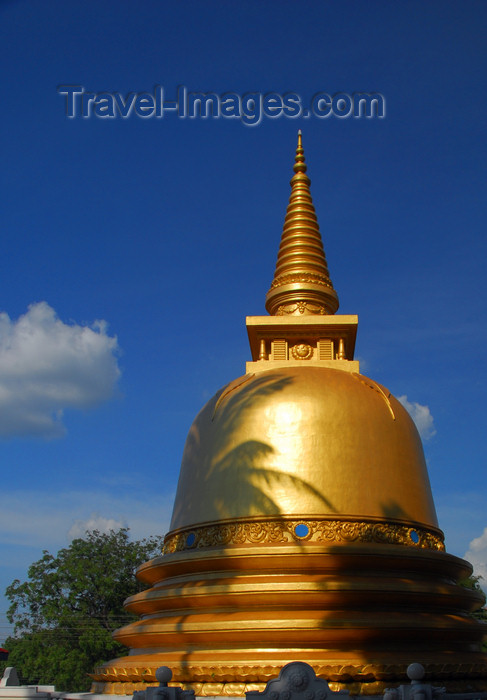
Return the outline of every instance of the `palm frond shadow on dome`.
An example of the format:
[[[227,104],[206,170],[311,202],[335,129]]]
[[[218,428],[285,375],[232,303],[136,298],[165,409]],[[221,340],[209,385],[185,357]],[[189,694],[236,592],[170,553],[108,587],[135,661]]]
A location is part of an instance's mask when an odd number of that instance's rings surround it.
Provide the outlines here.
[[[381,508],[383,513],[386,518],[390,519],[411,520],[410,515],[405,511],[400,503],[396,500],[391,498],[387,501],[381,502]]]
[[[229,485],[234,484],[240,512],[247,511],[250,516],[256,512],[268,514],[282,514],[278,502],[268,493],[277,488],[291,488],[295,490],[297,500],[301,494],[312,495],[328,509],[334,508],[327,498],[310,484],[296,475],[265,466],[265,459],[275,452],[275,448],[266,442],[250,439],[231,447],[229,443],[247,417],[248,412],[257,408],[261,402],[273,395],[284,390],[294,379],[289,376],[283,377],[277,374],[270,374],[266,376],[252,377],[227,386],[220,394],[216,402],[212,420],[218,424],[217,438],[215,442],[214,458],[207,471],[207,480],[217,479]],[[214,503],[222,518],[233,517],[232,502],[222,500]]]

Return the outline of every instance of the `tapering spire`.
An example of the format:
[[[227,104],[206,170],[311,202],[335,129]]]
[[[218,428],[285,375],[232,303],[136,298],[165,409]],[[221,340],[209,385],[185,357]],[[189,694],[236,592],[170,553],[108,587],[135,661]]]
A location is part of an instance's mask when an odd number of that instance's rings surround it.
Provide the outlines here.
[[[305,163],[301,132],[299,129],[293,177],[290,182],[292,188],[283,230],[274,277],[271,287],[266,297],[266,308],[271,315],[332,314],[336,312],[339,305],[338,298],[330,279],[325,255],[316,215],[310,192],[310,178],[306,175],[307,167]]]

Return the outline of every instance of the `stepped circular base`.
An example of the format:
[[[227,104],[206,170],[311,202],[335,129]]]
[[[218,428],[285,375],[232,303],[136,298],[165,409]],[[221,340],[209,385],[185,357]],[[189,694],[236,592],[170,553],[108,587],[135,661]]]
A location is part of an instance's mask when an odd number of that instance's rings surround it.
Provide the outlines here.
[[[339,545],[323,545],[322,540],[259,545],[230,543],[226,546],[174,551],[142,565],[138,576],[153,586],[127,600],[126,608],[143,618],[117,631],[115,638],[131,648],[130,655],[110,662],[95,670],[93,692],[129,694],[155,682],[155,669],[163,664],[173,669],[173,683],[194,689],[197,695],[243,696],[248,690],[261,690],[290,661],[303,661],[311,665],[318,676],[326,679],[336,689],[348,688],[353,695],[372,695],[407,681],[406,668],[412,661],[423,664],[430,680],[455,690],[487,690],[487,656],[480,651],[486,627],[468,614],[483,602],[480,594],[455,584],[472,570],[466,562],[429,546],[429,539],[416,546],[362,541]]]

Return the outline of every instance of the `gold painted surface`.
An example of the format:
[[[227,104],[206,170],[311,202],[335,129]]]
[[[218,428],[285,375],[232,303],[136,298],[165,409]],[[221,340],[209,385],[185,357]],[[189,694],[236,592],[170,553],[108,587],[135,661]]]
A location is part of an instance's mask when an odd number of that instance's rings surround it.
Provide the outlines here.
[[[230,383],[205,406],[192,424],[185,448],[171,526],[165,542],[165,553],[140,567],[137,576],[152,587],[127,599],[125,608],[142,618],[115,632],[115,638],[130,647],[130,655],[104,664],[94,673],[94,692],[123,694],[155,684],[155,669],[166,664],[173,670],[173,682],[195,690],[197,695],[241,696],[248,690],[260,690],[289,661],[305,661],[336,690],[344,688],[357,695],[375,694],[406,680],[406,667],[413,661],[422,661],[429,679],[455,690],[464,690],[487,689],[487,662],[481,646],[487,627],[468,615],[483,602],[480,595],[457,584],[473,571],[468,563],[444,552],[443,535],[438,529],[421,443],[413,422],[399,402],[384,387],[359,374],[353,358],[357,317],[333,317],[339,302],[332,286],[310,193],[300,136],[290,199],[274,279],[265,304],[271,316],[247,319],[252,355],[249,374]]]
[[[275,609],[272,605],[258,608],[258,620],[255,610],[241,608],[222,613],[216,607],[210,613],[203,610],[179,611],[171,614],[161,613],[159,617],[151,616],[118,630],[114,638],[133,649],[171,649],[185,641],[185,648],[192,660],[197,661],[196,648],[210,649],[239,647],[241,654],[248,654],[258,646],[264,651],[272,647],[302,649],[308,647],[319,647],[325,657],[330,649],[343,653],[366,647],[370,650],[378,646],[384,652],[386,645],[411,647],[413,640],[428,640],[429,647],[441,656],[440,648],[448,643],[450,653],[465,650],[469,636],[480,654],[480,633],[476,621],[463,619],[458,615],[444,611],[415,613],[416,618],[413,622],[405,610],[389,611],[387,615],[376,611],[332,610]],[[417,603],[421,596],[408,595],[409,600]],[[346,596],[335,595],[336,600],[343,602]],[[388,597],[392,601],[400,597],[396,594]],[[360,591],[355,591],[357,599],[361,599]],[[298,595],[294,595],[294,602],[300,601]]]
[[[283,230],[273,282],[266,298],[266,308],[271,315],[313,315],[334,314],[338,308],[338,298],[331,282],[315,211],[310,192],[310,180],[306,173],[307,167],[305,163],[301,132],[299,132],[294,168],[294,175],[291,180],[291,193]]]
[[[284,516],[278,519],[228,522],[220,522],[198,527],[190,527],[176,533],[169,533],[165,539],[163,553],[171,553],[179,551],[226,545],[268,543],[281,543],[312,542],[334,544],[342,544],[348,542],[368,542],[394,544],[439,550],[445,550],[441,531],[428,529],[410,524],[404,524],[370,521],[355,521],[347,519],[340,520],[325,518],[311,520],[304,516],[295,520]],[[295,533],[298,526],[304,526],[308,532],[301,537]]]
[[[236,380],[213,398],[202,410],[193,423],[185,447],[170,530],[197,526],[207,522],[261,516],[285,516],[295,517],[334,516],[338,520],[349,517],[359,521],[372,517],[387,521],[411,522],[427,528],[437,528],[437,522],[421,443],[412,419],[399,402],[383,387],[360,375],[333,369],[303,366],[261,372]]]
[[[262,371],[274,370],[282,368],[302,366],[302,361],[292,359],[278,360],[268,359],[264,361],[246,362],[246,373],[254,373]],[[342,371],[354,373],[359,373],[359,361],[339,360],[340,359],[331,360],[318,360],[313,358],[307,362],[307,367],[316,367],[334,369],[338,369]]]
[[[157,557],[140,568],[140,579],[152,581],[154,587],[133,596],[126,602],[127,609],[143,618],[117,631],[116,639],[132,647],[131,655],[105,664],[94,675],[97,691],[118,693],[123,685],[153,683],[155,670],[160,664],[172,667],[174,682],[190,684],[200,695],[211,694],[218,683],[222,694],[239,695],[242,684],[265,683],[288,661],[301,660],[311,664],[320,676],[366,695],[383,682],[400,681],[409,662],[417,658],[440,679],[458,677],[459,672],[472,681],[487,670],[480,646],[485,627],[464,613],[480,604],[479,594],[455,584],[472,570],[465,561],[435,549],[368,542],[326,546],[306,541],[283,547],[276,543],[244,544],[179,551]]]
[[[257,545],[227,546],[177,552],[159,556],[140,566],[136,576],[147,585],[160,586],[178,576],[193,577],[202,584],[202,577],[207,581],[224,574],[233,578],[248,573],[253,577],[265,575],[270,583],[270,570],[281,579],[285,572],[294,575],[296,582],[306,581],[306,576],[321,575],[324,581],[337,581],[344,571],[343,577],[351,572],[360,572],[364,569],[374,573],[372,577],[375,586],[379,577],[386,581],[391,577],[401,581],[405,580],[412,565],[415,571],[419,568],[428,581],[435,580],[435,586],[445,580],[463,580],[471,574],[471,566],[466,562],[441,551],[422,548],[410,548],[386,544],[376,545],[372,543],[349,543],[342,545],[321,545],[304,542],[285,546],[267,543]],[[355,573],[349,579],[351,585],[356,579]],[[148,592],[143,592],[139,595],[144,597]]]

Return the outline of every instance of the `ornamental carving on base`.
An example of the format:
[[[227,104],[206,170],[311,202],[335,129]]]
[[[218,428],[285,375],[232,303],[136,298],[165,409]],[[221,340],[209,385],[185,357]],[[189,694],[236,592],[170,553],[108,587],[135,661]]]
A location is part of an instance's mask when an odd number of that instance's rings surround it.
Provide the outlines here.
[[[445,547],[441,537],[436,531],[396,523],[322,519],[311,520],[307,519],[291,520],[274,519],[262,521],[238,521],[198,527],[167,535],[162,554],[168,554],[180,551],[219,546],[254,544],[294,544],[305,541],[318,544],[381,543],[444,551]]]
[[[173,681],[168,685],[179,685],[185,690],[195,690],[195,695],[204,697],[213,696],[242,697],[247,691],[263,691],[267,682],[279,675],[283,665],[238,665],[214,664],[212,665],[196,665],[183,668],[172,665]],[[406,670],[408,664],[329,664],[311,663],[316,675],[327,680],[331,690],[336,691],[347,688],[352,695],[363,695],[382,694],[390,683],[407,679]],[[156,667],[139,669],[111,667],[96,668],[94,674],[90,674],[94,681],[91,692],[100,694],[129,695],[135,691],[158,685],[155,676]],[[455,680],[469,678],[477,690],[487,689],[487,663],[443,663],[429,664],[424,664],[427,676],[438,681],[450,681],[451,692],[455,692]]]

